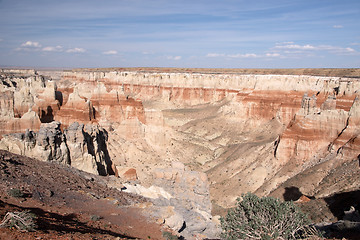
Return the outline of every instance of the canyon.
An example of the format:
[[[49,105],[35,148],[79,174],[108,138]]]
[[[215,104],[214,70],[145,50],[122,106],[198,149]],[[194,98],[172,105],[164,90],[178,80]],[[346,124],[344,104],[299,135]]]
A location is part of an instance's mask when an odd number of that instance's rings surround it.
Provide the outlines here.
[[[297,189],[303,195],[316,199],[325,198],[339,193],[359,191],[360,128],[359,69],[346,70],[281,70],[225,71],[202,69],[183,70],[160,69],[78,69],[62,71],[1,69],[0,100],[0,149],[46,161],[69,165],[83,171],[104,176],[115,175],[128,191],[154,199],[160,207],[152,210],[171,228],[189,238],[195,234],[210,237],[216,236],[217,215],[234,206],[237,197],[246,192],[252,192],[260,196],[272,196],[285,199],[288,189]],[[170,213],[164,213],[164,208],[171,209]],[[184,231],[184,221],[187,226]]]

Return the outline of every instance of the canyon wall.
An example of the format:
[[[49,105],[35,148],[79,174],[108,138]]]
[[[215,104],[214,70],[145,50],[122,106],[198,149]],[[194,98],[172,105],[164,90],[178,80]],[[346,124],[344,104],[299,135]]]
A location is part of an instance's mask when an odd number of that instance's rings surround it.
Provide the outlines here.
[[[206,173],[210,186],[210,194],[214,207],[231,207],[238,196],[249,191],[262,195],[283,196],[286,187],[298,187],[303,194],[319,197],[359,186],[357,178],[341,178],[329,188],[329,176],[345,165],[350,165],[358,160],[359,151],[358,142],[360,114],[359,102],[357,94],[360,84],[357,78],[307,76],[303,75],[261,75],[189,73],[174,73],[123,71],[111,71],[13,72],[2,70],[1,75],[2,81],[0,103],[0,132],[3,136],[1,142],[6,142],[11,133],[31,131],[38,132],[41,125],[55,121],[60,123],[59,130],[65,132],[72,131],[74,123],[101,128],[107,133],[105,143],[113,173],[117,175],[116,170],[135,168],[137,181],[149,186],[157,182],[154,172],[155,168],[169,168],[174,161],[182,162],[190,170]],[[70,163],[86,164],[96,158],[76,157],[89,153],[72,154],[78,147],[68,147]],[[67,137],[65,141],[77,143],[72,137]]]

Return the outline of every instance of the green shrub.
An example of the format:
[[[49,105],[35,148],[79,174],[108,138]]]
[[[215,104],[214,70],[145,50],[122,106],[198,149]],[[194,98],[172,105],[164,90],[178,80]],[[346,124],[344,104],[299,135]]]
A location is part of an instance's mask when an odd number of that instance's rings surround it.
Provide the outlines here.
[[[90,217],[91,221],[98,221],[103,218],[97,215],[91,215]]]
[[[175,235],[170,232],[165,231],[161,233],[163,234],[162,235],[165,239],[170,240],[177,240],[179,239],[178,236]]]
[[[25,196],[25,194],[19,189],[13,188],[15,189],[11,189],[8,191],[8,195],[9,195],[16,198],[21,198]]]
[[[221,236],[226,239],[275,239],[295,239],[300,237],[300,234],[306,232],[306,226],[310,223],[307,217],[292,201],[288,202],[283,202],[278,199],[270,197],[264,197],[260,198],[253,194],[249,193],[242,195],[242,201],[239,197],[235,208],[228,211],[227,215],[223,218],[221,218],[221,226],[223,231]]]

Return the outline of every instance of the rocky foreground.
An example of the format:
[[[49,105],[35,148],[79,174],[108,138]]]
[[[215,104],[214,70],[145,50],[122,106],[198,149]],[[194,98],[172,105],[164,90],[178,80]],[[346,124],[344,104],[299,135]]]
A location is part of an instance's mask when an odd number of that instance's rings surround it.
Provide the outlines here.
[[[237,197],[246,192],[253,192],[260,196],[271,195],[287,200],[295,200],[307,196],[308,201],[323,204],[323,213],[313,214],[313,219],[324,223],[342,219],[343,211],[359,203],[358,197],[348,201],[342,206],[326,201],[342,194],[349,196],[359,191],[360,128],[359,69],[309,70],[276,71],[266,75],[262,72],[216,71],[195,70],[173,71],[163,69],[80,69],[68,71],[2,70],[0,90],[0,132],[2,136],[0,148],[44,161],[49,161],[71,166],[89,173],[105,176],[114,176],[126,191],[139,194],[153,200],[159,208],[153,211],[160,223],[188,238],[196,236],[215,237],[219,230],[216,215],[223,214],[225,209],[233,206]]]
[[[36,231],[22,232],[12,229],[0,228],[0,239],[116,239],[132,239],[137,238],[146,239],[149,235],[150,239],[162,239],[161,230],[165,230],[159,224],[155,224],[150,215],[138,206],[150,204],[144,198],[116,190],[114,187],[109,187],[109,180],[71,168],[54,163],[40,162],[36,160],[0,150],[0,185],[1,189],[0,200],[0,213],[2,217],[8,212],[16,212],[30,210],[36,217]]]

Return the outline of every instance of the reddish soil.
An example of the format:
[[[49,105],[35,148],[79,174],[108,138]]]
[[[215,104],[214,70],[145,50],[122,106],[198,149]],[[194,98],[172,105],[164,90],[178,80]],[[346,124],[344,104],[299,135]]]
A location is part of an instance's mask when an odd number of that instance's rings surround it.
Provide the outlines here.
[[[73,168],[49,162],[43,162],[0,150],[0,220],[2,220],[7,212],[30,210],[36,217],[37,229],[32,232],[22,232],[16,229],[0,228],[0,239],[163,239],[160,225],[153,223],[148,215],[135,205],[147,202],[144,198],[107,187],[105,181],[102,181],[101,177],[82,172]],[[23,196],[15,196],[10,189],[20,190]]]

